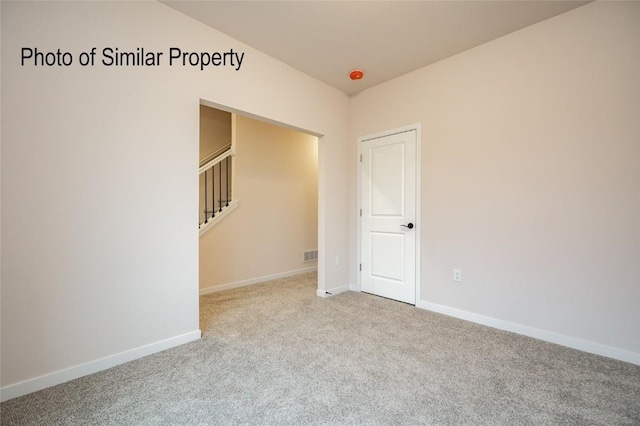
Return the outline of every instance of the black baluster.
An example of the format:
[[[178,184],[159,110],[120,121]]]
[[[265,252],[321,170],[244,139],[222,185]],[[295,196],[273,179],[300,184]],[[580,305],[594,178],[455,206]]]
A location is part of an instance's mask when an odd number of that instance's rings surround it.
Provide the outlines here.
[[[211,167],[212,183],[212,208],[211,212],[212,214],[211,218],[215,217],[215,165]]]
[[[227,156],[226,159],[226,206],[229,206],[229,160],[230,156]]]
[[[204,223],[206,224],[208,222],[207,209],[207,172],[205,169],[204,176],[204,213],[205,219]]]
[[[222,211],[222,202],[221,198],[222,194],[222,162],[220,162],[219,165],[219,211]]]

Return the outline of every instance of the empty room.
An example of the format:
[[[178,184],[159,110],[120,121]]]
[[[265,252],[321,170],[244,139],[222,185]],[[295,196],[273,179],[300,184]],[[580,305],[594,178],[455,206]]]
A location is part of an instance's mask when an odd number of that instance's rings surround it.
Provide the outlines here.
[[[640,1],[155,1],[151,2],[1,1],[0,285],[0,423],[9,425],[150,424],[586,424],[607,425],[640,424],[640,29]],[[206,122],[224,133],[205,153],[202,142]]]

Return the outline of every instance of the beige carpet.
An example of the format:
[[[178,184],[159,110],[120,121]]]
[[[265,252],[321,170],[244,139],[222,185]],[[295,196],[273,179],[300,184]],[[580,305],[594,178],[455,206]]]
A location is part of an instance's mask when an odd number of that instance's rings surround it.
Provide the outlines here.
[[[408,305],[373,296],[351,292],[324,299],[315,296],[316,278],[313,273],[201,297],[201,326],[204,333],[202,340],[1,404],[1,425],[235,425],[296,425],[319,424],[344,425],[556,425],[640,425],[640,366],[624,363],[424,311]]]

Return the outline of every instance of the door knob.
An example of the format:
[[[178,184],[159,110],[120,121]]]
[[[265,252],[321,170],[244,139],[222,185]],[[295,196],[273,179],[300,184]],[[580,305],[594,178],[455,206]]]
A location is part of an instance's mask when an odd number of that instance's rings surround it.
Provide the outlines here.
[[[406,228],[411,229],[415,226],[414,225],[413,223],[410,223],[406,225],[399,225]]]

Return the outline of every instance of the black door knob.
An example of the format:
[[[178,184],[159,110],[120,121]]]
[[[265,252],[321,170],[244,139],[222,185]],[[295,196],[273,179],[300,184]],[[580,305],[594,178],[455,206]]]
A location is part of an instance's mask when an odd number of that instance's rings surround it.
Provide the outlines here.
[[[401,226],[406,228],[411,229],[414,227],[413,223],[410,223],[406,225],[401,225]]]

